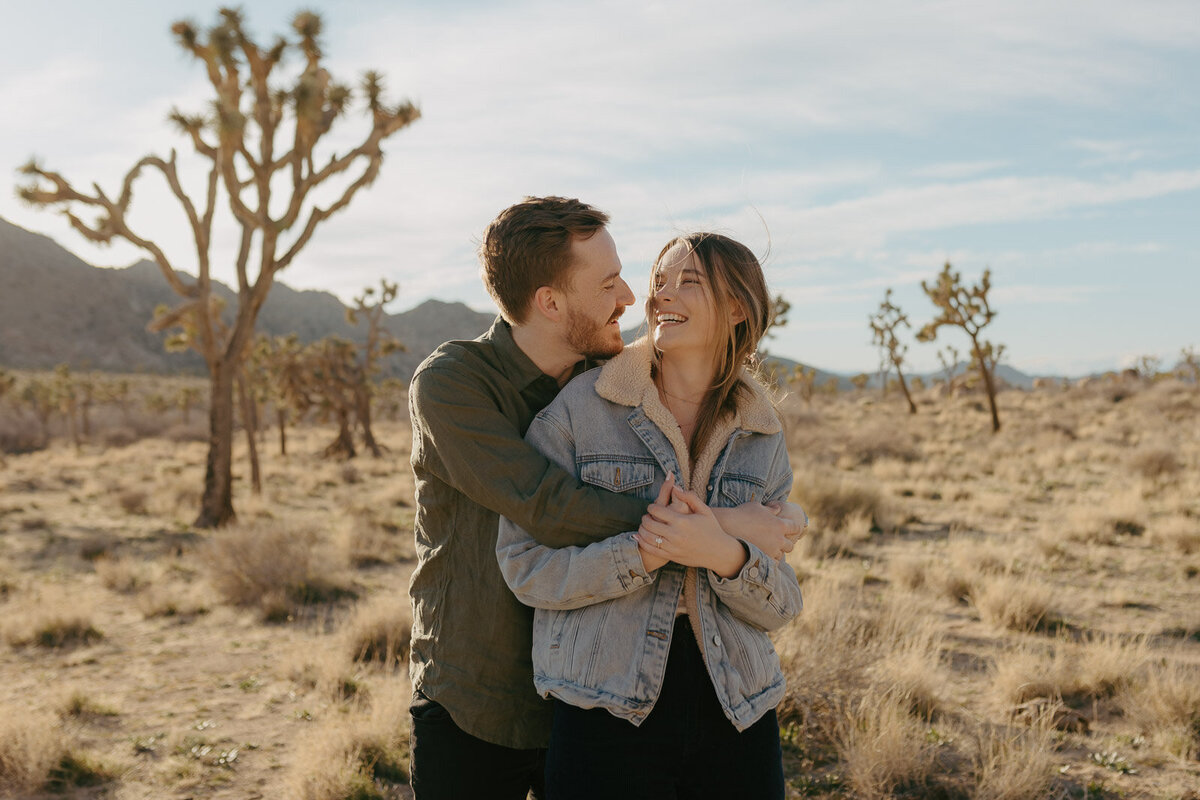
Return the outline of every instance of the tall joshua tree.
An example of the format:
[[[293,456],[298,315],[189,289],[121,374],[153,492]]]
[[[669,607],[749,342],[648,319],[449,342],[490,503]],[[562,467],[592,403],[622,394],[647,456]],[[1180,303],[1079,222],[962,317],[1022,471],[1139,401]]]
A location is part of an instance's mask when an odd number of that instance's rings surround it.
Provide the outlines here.
[[[888,287],[884,299],[876,313],[869,318],[869,323],[872,330],[874,343],[879,347],[881,356],[881,368],[886,385],[886,375],[892,368],[896,371],[899,384],[908,403],[910,412],[916,414],[917,410],[902,372],[902,366],[908,347],[898,339],[897,331],[902,327],[911,327],[907,315],[902,312],[900,308],[892,303],[892,289]]]
[[[960,273],[953,271],[948,261],[934,284],[920,283],[923,290],[940,312],[917,333],[918,340],[925,342],[933,341],[942,326],[960,327],[968,336],[971,342],[972,366],[982,379],[987,393],[992,419],[993,433],[1000,431],[1000,424],[996,402],[995,368],[1003,354],[1004,345],[995,346],[981,337],[982,330],[994,319],[996,312],[991,309],[988,296],[991,287],[989,270],[984,270],[980,284],[969,287],[963,284]]]
[[[209,448],[204,491],[196,526],[219,526],[233,519],[231,472],[235,377],[254,334],[255,321],[278,272],[289,266],[327,218],[347,207],[358,192],[376,179],[383,159],[382,142],[420,117],[413,103],[384,104],[382,76],[367,71],[361,89],[370,125],[359,145],[339,153],[318,154],[318,143],[351,108],[352,89],[334,81],[322,65],[321,18],[313,12],[300,12],[291,20],[295,38],[278,37],[270,47],[262,47],[247,34],[239,10],[223,7],[216,24],[204,31],[188,20],[175,23],[171,29],[182,49],[202,65],[215,95],[209,114],[189,114],[173,109],[169,118],[189,141],[207,173],[204,193],[198,204],[182,187],[174,149],[167,158],[149,154],[131,167],[116,195],[95,186],[83,192],[65,177],[32,161],[20,170],[31,180],[19,194],[32,205],[61,207],[74,229],[99,244],[123,238],[149,253],[182,303],[151,321],[152,331],[190,324],[197,330],[196,347],[206,361],[211,387]],[[128,218],[134,183],[147,171],[160,173],[184,211],[195,241],[197,277],[193,280],[175,273],[174,262],[155,241],[134,230]],[[222,193],[241,242],[236,253],[237,299],[224,326],[214,304],[210,273],[213,222]],[[293,50],[300,55],[298,75],[280,66]],[[84,207],[98,211],[98,218],[89,224],[74,213]],[[321,201],[313,193],[325,185],[337,186]]]

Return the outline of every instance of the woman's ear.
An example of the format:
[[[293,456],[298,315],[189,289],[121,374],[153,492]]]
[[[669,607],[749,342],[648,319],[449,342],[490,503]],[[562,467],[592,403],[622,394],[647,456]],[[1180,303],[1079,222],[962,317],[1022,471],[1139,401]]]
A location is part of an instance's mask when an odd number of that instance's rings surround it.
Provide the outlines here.
[[[731,298],[730,301],[730,318],[731,324],[736,325],[746,320],[747,317],[743,308],[742,304]]]

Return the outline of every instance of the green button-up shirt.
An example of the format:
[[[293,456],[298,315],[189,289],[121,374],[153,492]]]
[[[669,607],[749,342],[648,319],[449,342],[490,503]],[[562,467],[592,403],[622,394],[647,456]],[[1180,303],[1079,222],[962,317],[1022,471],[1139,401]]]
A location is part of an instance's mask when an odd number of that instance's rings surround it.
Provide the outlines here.
[[[460,728],[481,739],[515,749],[547,746],[552,708],[534,689],[531,656],[532,609],[520,604],[506,586],[498,566],[495,549],[500,514],[505,516],[543,543],[555,547],[586,544],[638,526],[646,503],[581,484],[528,445],[522,438],[533,417],[559,393],[557,381],[542,372],[514,342],[508,324],[498,317],[490,330],[475,340],[445,342],[418,367],[410,386],[409,407],[413,431],[412,462],[416,494],[415,534],[418,563],[409,585],[414,614],[410,668],[414,688],[444,706]]]

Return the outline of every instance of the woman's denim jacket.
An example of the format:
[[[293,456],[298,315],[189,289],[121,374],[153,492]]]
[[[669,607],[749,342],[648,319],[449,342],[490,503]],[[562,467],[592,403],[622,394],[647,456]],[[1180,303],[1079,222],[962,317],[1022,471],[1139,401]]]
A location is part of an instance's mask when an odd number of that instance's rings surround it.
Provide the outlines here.
[[[518,599],[535,609],[532,652],[536,690],[582,708],[603,708],[638,725],[649,715],[662,688],[676,615],[684,585],[685,569],[672,563],[648,575],[631,531],[588,546],[554,549],[539,544],[522,529],[502,517],[497,546],[501,571]],[[620,356],[572,381],[532,423],[525,438],[553,461],[592,485],[654,501],[668,471],[681,476],[674,446],[647,414],[650,397],[642,387],[605,387],[600,376],[611,368],[629,373],[630,362],[645,362],[645,383],[650,386],[645,346],[630,345]],[[739,574],[726,580],[707,570],[698,570],[699,641],[714,689],[728,719],[742,731],[781,701],[785,686],[779,660],[767,632],[788,623],[802,608],[801,594],[795,574],[786,561],[775,561],[754,545],[745,543],[750,555]],[[706,489],[710,508],[787,499],[793,479],[780,425],[763,390],[748,378],[754,398],[739,404],[738,422],[715,460]]]

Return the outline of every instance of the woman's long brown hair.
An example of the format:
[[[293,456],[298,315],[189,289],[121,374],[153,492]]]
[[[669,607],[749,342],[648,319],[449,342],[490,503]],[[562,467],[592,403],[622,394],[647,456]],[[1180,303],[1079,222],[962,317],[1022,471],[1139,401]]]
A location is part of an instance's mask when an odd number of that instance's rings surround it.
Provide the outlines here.
[[[665,245],[655,260],[646,310],[651,332],[654,324],[651,311],[658,271],[662,259],[672,247],[683,243],[694,256],[707,280],[707,286],[718,320],[728,321],[733,308],[741,307],[745,319],[718,332],[718,351],[713,382],[701,402],[688,449],[693,463],[722,418],[735,414],[739,392],[748,391],[741,381],[743,368],[752,366],[759,344],[769,325],[772,308],[760,262],[747,247],[725,235],[714,233],[693,233],[677,237]],[[652,371],[657,376],[661,360],[661,352],[652,349]]]

